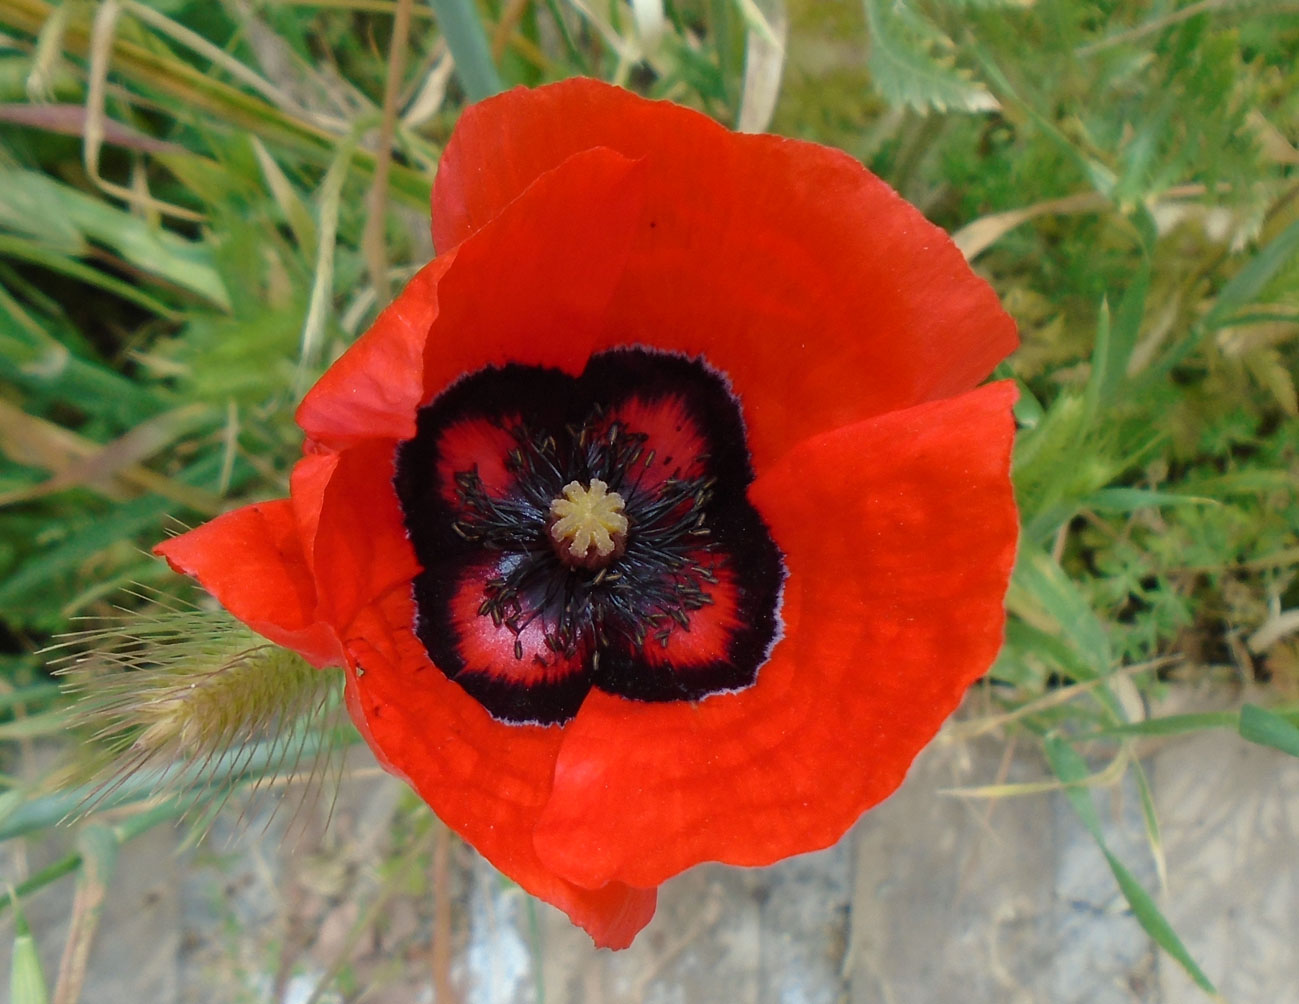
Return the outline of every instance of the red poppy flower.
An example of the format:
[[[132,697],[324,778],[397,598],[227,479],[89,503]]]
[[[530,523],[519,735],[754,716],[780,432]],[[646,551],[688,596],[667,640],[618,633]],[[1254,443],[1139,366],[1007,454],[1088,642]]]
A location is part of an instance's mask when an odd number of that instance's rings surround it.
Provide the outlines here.
[[[755,866],[828,845],[900,783],[910,763],[998,652],[1017,525],[1008,475],[1014,391],[1006,382],[973,389],[1017,342],[1012,323],[944,234],[847,155],[808,143],[731,133],[697,113],[582,79],[533,90],[516,90],[466,110],[444,156],[432,199],[439,254],[309,393],[297,413],[307,441],[287,498],[245,507],[158,547],[176,569],[196,576],[237,618],[319,665],[345,665],[351,716],[383,764],[409,781],[447,823],[527,890],[563,909],[601,945],[624,947],[652,916],[658,883],[703,860]]]

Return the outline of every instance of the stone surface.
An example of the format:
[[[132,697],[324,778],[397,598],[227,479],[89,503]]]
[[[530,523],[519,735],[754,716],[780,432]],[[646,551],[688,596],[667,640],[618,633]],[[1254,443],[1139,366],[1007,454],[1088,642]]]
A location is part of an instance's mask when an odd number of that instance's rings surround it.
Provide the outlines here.
[[[1155,757],[1153,780],[1165,841],[1170,889],[1163,908],[1184,943],[1227,1000],[1237,1004],[1299,1004],[1299,760],[1245,742],[1229,732],[1215,732],[1196,737],[1190,759],[1182,746],[1172,746]],[[1158,968],[1158,986],[1168,1004],[1203,999],[1180,967],[1161,957]]]
[[[1044,779],[1046,769],[1034,756],[1008,756],[1001,742],[939,740],[920,758],[905,786],[834,848],[754,871],[704,865],[665,885],[657,917],[629,951],[599,951],[557,911],[529,899],[436,824],[410,825],[403,788],[357,758],[364,775],[345,785],[326,828],[324,805],[285,842],[292,812],[257,809],[240,826],[233,808],[204,848],[177,856],[177,834],[159,828],[128,846],[120,858],[82,999],[89,1004],[266,1002],[300,1004],[324,981],[321,1004],[358,1000],[383,1004],[601,1004],[605,1002],[768,1004],[922,1004],[953,1001],[986,1004],[1180,1004],[1208,1000],[1169,957],[1157,951],[1131,915],[1104,858],[1062,795],[1046,794],[991,800],[945,795],[944,789]],[[1156,897],[1194,956],[1233,1004],[1299,1004],[1299,762],[1224,733],[1207,733],[1167,745],[1148,761],[1168,865],[1170,892]],[[1127,784],[1094,792],[1108,844],[1146,888],[1158,892],[1158,880],[1136,792]],[[53,983],[74,887],[64,879],[25,903]],[[7,849],[6,878],[17,877],[62,851],[54,846],[27,848],[28,862]],[[0,953],[11,947],[11,934],[0,931]]]
[[[81,999],[88,1004],[143,1001],[172,1002],[178,1000],[178,959],[181,936],[178,892],[181,874],[174,833],[159,827],[140,836],[118,858],[87,965],[87,977]],[[50,992],[54,992],[61,957],[68,932],[76,880],[68,876],[22,901],[24,912],[36,940]],[[18,878],[13,869],[31,873],[70,852],[74,846],[70,831],[59,829],[39,846],[26,847],[26,861],[16,862],[10,847],[4,867],[6,885]],[[0,1002],[7,1000],[13,930],[7,911],[0,924]]]

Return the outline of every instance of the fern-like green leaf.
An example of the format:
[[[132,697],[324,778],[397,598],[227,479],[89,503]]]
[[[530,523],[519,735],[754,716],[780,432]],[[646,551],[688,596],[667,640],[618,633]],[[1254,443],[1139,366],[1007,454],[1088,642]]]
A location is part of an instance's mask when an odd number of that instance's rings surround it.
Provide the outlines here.
[[[938,110],[991,111],[999,105],[987,88],[956,67],[952,58],[953,43],[936,25],[915,10],[904,0],[863,0],[870,37],[868,63],[877,91],[893,106],[911,106],[919,111]]]

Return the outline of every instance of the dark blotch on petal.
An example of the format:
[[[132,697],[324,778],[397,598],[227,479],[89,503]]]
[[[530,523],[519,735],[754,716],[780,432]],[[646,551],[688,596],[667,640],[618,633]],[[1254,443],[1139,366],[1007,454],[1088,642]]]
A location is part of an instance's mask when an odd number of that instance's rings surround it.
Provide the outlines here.
[[[554,370],[514,365],[478,371],[451,387],[418,414],[418,434],[399,449],[395,483],[414,548],[424,570],[415,581],[416,632],[435,664],[499,719],[510,722],[562,723],[575,715],[591,686],[640,701],[692,700],[752,685],[778,630],[777,606],[784,572],[779,552],[746,493],[753,476],[738,405],[723,377],[699,361],[637,348],[597,354],[578,379]],[[547,536],[550,504],[572,480],[584,485],[597,478],[622,497],[629,524],[625,551],[601,568],[574,568],[559,559]]]

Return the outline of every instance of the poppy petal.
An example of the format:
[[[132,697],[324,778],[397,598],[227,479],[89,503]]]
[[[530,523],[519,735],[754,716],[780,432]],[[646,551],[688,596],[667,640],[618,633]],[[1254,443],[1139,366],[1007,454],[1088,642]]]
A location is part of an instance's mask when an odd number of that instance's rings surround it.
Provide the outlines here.
[[[649,886],[705,859],[752,866],[828,845],[901,782],[911,761],[994,658],[1003,638],[1003,598],[1014,556],[1018,522],[1008,477],[1014,385],[1000,382],[958,397],[875,418],[804,442],[754,481],[750,495],[786,554],[789,570],[782,609],[786,634],[750,689],[689,704],[642,705],[594,691],[564,734],[551,794],[534,835],[539,858],[571,881],[594,888],[614,880]]]
[[[496,218],[456,249],[456,261],[438,286],[440,309],[426,351],[424,378],[430,397],[463,376],[490,366],[517,364],[553,367],[574,375],[581,371],[595,344],[607,331],[609,301],[620,278],[643,212],[643,171],[638,163],[609,149],[591,149],[575,154],[534,179]]]
[[[502,724],[492,719],[481,705],[435,668],[409,629],[414,615],[413,602],[405,590],[396,590],[361,612],[345,642],[355,668],[348,674],[349,708],[360,729],[387,768],[410,783],[443,820],[525,890],[561,908],[602,947],[624,948],[653,915],[656,899],[655,888],[634,888],[617,881],[592,888],[577,887],[541,863],[531,842],[531,832],[549,793],[552,773],[562,733],[554,728]]]
[[[1017,344],[1014,324],[946,235],[851,157],[826,147],[774,137],[733,134],[693,110],[644,99],[593,80],[572,80],[530,91],[515,89],[466,110],[447,148],[434,187],[434,234],[438,247],[453,247],[488,225],[534,178],[582,150],[602,145],[644,161],[646,213],[598,348],[635,342],[706,357],[743,390],[754,460],[761,467],[809,435],[875,415],[970,390]]]
[[[406,534],[393,483],[396,442],[374,439],[338,453],[308,454],[296,465],[291,480],[292,501],[307,564],[321,589],[317,617],[343,631],[361,608],[397,586],[408,584],[420,569]]]
[[[423,399],[422,360],[428,335],[438,310],[437,285],[454,260],[454,255],[443,255],[419,271],[370,328],[323,375],[303,399],[296,412],[296,421],[312,441],[338,450],[366,438],[405,439],[414,434],[414,413]]]
[[[543,622],[524,595],[518,615],[525,625],[517,630],[481,614],[485,597],[490,596],[492,581],[502,581],[512,557],[475,563],[454,562],[450,569],[436,568],[416,586],[422,612],[419,633],[427,650],[444,672],[484,705],[495,717],[506,721],[548,724],[570,720],[590,689],[589,652],[583,645],[566,652],[549,642]],[[451,587],[450,599],[427,595],[434,578]],[[442,616],[428,617],[429,610]]]
[[[341,665],[345,660],[335,631],[318,620],[316,586],[301,545],[298,524],[290,500],[275,500],[242,507],[156,546],[153,552],[164,557],[175,571],[194,576],[230,613],[269,640],[296,651],[315,666]]]
[[[417,408],[462,376],[492,365],[523,362],[579,371],[604,325],[608,302],[619,279],[643,205],[641,171],[635,161],[608,149],[589,149],[550,166],[519,189],[493,222],[452,254],[443,255],[419,273],[362,338],[331,367],[300,404],[296,419],[312,441],[336,450],[367,438],[405,439],[414,435]]]

